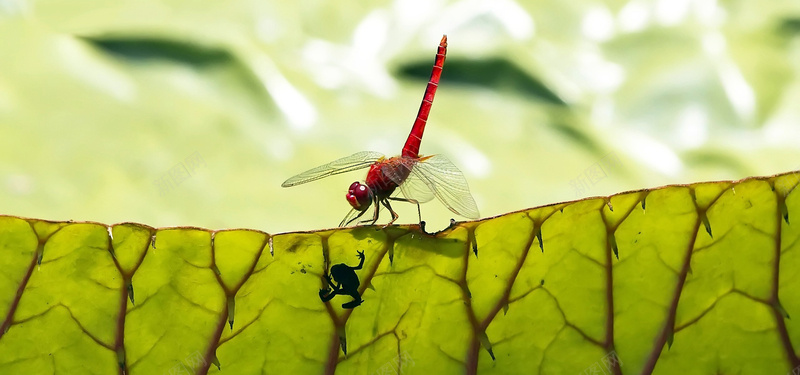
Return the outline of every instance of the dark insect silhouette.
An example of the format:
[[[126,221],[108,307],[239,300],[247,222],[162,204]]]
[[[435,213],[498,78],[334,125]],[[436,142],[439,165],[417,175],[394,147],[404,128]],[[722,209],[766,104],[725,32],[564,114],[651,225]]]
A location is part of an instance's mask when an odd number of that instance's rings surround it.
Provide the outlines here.
[[[353,301],[342,304],[342,308],[351,309],[360,305],[363,301],[358,290],[360,282],[354,270],[360,270],[363,266],[365,260],[364,251],[357,251],[357,255],[360,260],[359,266],[352,267],[342,263],[338,264],[332,266],[329,273],[326,277],[327,282],[333,289],[324,288],[319,291],[319,296],[323,302],[327,302],[337,295],[348,295],[353,297]]]

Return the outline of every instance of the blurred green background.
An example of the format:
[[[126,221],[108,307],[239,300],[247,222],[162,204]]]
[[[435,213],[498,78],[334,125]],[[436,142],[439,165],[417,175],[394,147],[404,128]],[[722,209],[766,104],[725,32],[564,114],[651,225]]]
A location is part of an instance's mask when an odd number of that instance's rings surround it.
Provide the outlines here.
[[[444,153],[464,172],[483,217],[566,200],[670,184],[773,174],[800,168],[800,1],[633,0],[629,1],[422,1],[234,1],[216,2],[128,0],[110,2],[0,0],[0,213],[53,220],[132,221],[158,226],[246,227],[276,232],[334,227],[349,209],[343,195],[351,182],[365,178],[365,170],[288,189],[279,186],[287,177],[362,149],[398,154],[414,120],[441,34],[449,37],[448,59],[422,144],[422,154]],[[452,214],[437,201],[421,208],[432,229],[443,228]],[[416,222],[416,208],[396,203],[401,223]]]

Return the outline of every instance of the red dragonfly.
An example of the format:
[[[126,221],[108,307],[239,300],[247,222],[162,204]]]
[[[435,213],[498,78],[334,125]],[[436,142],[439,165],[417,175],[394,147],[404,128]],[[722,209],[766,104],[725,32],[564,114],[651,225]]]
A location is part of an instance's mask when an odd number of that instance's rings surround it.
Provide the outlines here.
[[[309,170],[290,178],[283,183],[282,187],[290,187],[338,174],[369,167],[365,183],[357,181],[350,185],[346,198],[353,208],[338,226],[348,225],[365,214],[370,206],[374,205],[373,219],[359,222],[373,224],[379,219],[380,203],[388,209],[392,216],[387,226],[396,221],[399,216],[392,208],[389,200],[416,203],[421,223],[421,212],[418,204],[437,198],[455,214],[472,219],[479,218],[477,206],[470,193],[467,182],[462,173],[446,157],[439,155],[423,156],[419,155],[420,144],[444,64],[447,46],[447,38],[445,34],[440,42],[430,78],[416,119],[400,156],[388,158],[377,152],[366,151],[357,153]],[[392,196],[398,186],[404,197]]]

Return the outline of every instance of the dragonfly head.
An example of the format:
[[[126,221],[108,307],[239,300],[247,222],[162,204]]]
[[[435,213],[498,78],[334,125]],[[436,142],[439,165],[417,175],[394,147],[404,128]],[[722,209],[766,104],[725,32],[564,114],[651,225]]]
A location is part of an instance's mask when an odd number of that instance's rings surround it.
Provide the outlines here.
[[[372,192],[370,188],[366,185],[356,181],[350,185],[346,198],[352,207],[357,210],[362,211],[366,210],[372,202]]]

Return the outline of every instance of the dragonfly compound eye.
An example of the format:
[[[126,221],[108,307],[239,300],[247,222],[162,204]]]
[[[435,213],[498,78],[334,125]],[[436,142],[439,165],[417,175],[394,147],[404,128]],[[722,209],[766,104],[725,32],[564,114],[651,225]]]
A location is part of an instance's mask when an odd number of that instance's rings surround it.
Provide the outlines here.
[[[362,184],[359,182],[355,182],[350,185],[346,198],[347,200],[354,209],[362,211],[369,207],[372,200],[371,194],[372,195],[371,191],[367,185]]]

